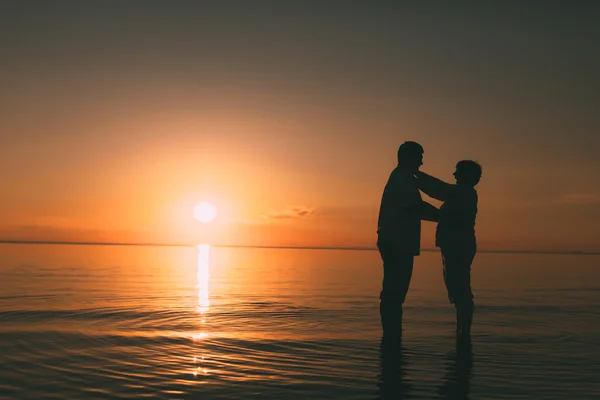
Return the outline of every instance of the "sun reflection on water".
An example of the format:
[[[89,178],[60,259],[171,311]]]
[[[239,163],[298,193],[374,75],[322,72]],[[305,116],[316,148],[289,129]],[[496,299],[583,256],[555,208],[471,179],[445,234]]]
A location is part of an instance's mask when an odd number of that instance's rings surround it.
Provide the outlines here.
[[[200,314],[200,321],[202,325],[202,329],[205,329],[206,319],[206,315],[210,308],[209,289],[209,280],[210,276],[209,269],[209,261],[210,247],[207,243],[198,245],[198,265],[197,276],[198,302],[195,310]],[[198,365],[198,363],[202,364],[204,362],[205,356],[203,355],[199,358],[194,355],[193,360],[195,367],[192,373],[196,378],[200,372],[205,375],[208,374],[208,369]],[[205,339],[208,335],[207,331],[201,330],[200,332],[192,335],[193,341]]]
[[[208,312],[210,304],[209,295],[209,254],[210,246],[207,244],[200,244],[198,247],[198,281],[197,285],[198,291],[198,301],[197,312],[199,312],[201,316],[201,322],[205,324],[205,314]]]

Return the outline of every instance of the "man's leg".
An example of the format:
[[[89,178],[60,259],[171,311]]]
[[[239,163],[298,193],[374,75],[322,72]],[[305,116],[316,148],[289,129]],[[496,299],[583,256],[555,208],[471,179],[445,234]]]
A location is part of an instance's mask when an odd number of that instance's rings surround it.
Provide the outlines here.
[[[385,336],[389,336],[393,338],[401,337],[402,333],[402,316],[403,318],[402,306],[407,294],[412,274],[414,256],[406,252],[400,251],[394,246],[387,244],[383,244],[378,247],[383,261],[384,271],[384,275],[381,294],[380,295],[380,312],[382,327]]]

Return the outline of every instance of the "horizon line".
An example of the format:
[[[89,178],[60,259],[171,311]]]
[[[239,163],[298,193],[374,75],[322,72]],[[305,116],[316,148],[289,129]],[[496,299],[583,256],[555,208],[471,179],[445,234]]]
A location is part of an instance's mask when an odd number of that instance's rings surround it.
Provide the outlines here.
[[[152,247],[195,247],[199,244],[167,243],[137,242],[111,242],[101,241],[97,242],[91,241],[60,241],[38,240],[4,240],[0,239],[0,244],[19,244],[60,245],[105,246],[129,246]],[[212,244],[213,247],[228,248],[251,248],[274,249],[318,250],[377,251],[377,247],[357,246],[350,247],[334,246],[300,246],[286,245],[282,246],[268,245],[234,245]],[[517,254],[580,255],[600,255],[600,252],[594,251],[581,251],[577,250],[567,251],[524,250],[513,250],[507,249],[503,250],[485,249],[478,249],[477,253]],[[421,252],[439,252],[440,250],[436,248],[421,248]]]

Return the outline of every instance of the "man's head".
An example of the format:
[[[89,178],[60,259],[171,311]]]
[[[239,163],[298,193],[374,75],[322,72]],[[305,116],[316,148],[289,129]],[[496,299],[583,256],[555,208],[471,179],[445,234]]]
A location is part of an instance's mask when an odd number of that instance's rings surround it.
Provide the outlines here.
[[[465,185],[470,187],[474,187],[479,183],[482,173],[482,169],[479,163],[471,160],[461,160],[456,165],[456,169],[453,175],[456,179],[457,184]]]
[[[397,153],[398,161],[398,166],[404,168],[411,170],[416,172],[423,163],[423,155],[424,151],[423,147],[419,144],[415,142],[411,141],[407,141],[402,144],[399,148]]]

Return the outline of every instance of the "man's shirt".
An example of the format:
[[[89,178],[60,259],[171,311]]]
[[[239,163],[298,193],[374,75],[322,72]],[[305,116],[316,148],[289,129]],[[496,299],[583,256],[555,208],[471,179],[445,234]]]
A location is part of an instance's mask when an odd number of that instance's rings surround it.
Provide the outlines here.
[[[417,179],[413,174],[403,169],[397,167],[392,172],[384,189],[379,212],[378,223],[378,235],[380,241],[392,244],[400,250],[416,255],[420,255],[421,220],[418,207],[422,200],[418,187]]]

